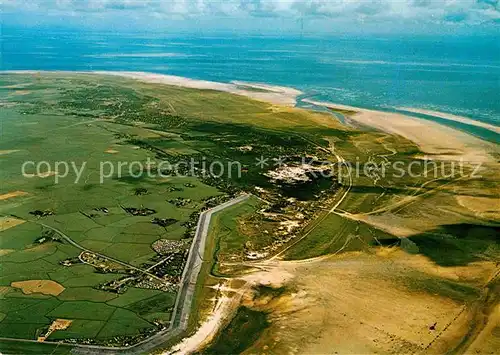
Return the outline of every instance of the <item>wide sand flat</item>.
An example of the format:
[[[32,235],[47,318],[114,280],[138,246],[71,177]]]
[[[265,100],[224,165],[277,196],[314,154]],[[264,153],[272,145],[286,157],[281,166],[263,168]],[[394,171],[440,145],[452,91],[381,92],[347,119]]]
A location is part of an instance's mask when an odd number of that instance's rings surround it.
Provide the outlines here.
[[[442,112],[424,109],[412,108],[404,107],[400,107],[399,110],[401,110],[415,113],[419,113],[432,116],[459,122],[478,127],[484,128],[492,131],[500,134],[500,127],[490,124],[484,122],[478,121],[465,117]]]
[[[440,268],[437,273],[428,260],[417,259],[408,261],[398,253],[388,256],[351,253],[339,257],[319,258],[297,262],[270,262],[266,271],[255,273],[249,277],[257,284],[271,284],[278,286],[276,275],[294,275],[283,279],[283,283],[296,291],[267,303],[248,298],[246,305],[269,313],[271,326],[246,353],[295,353],[320,354],[333,353],[350,354],[383,353],[403,354],[412,353],[440,353],[457,345],[468,329],[467,322],[469,311],[462,303],[440,295],[407,287],[413,279],[432,278],[441,273],[449,279],[466,274],[460,267],[454,272]],[[491,271],[491,265],[478,266],[471,277],[480,277],[481,271]]]
[[[468,162],[495,162],[492,152],[498,153],[498,148],[487,142],[455,129],[430,121],[400,114],[365,109],[332,103],[309,100],[305,99],[304,102],[336,109],[355,111],[348,119],[392,134],[396,134],[406,138],[416,143],[424,153],[428,154],[430,158],[438,160],[460,160]],[[94,74],[124,77],[150,83],[154,83],[198,89],[213,90],[236,94],[282,106],[295,106],[297,98],[302,92],[293,88],[256,83],[234,81],[230,83],[224,83],[192,79],[176,76],[144,72],[120,71],[98,71],[82,72],[67,72],[67,73]],[[405,109],[414,112],[431,114],[437,117],[458,121],[490,129],[498,132],[500,128],[463,117],[427,110],[413,109]],[[31,74],[41,73],[40,71],[6,71],[10,73]],[[57,71],[56,73],[66,73]]]
[[[461,161],[474,163],[483,162],[496,162],[491,153],[497,150],[494,145],[468,134],[446,126],[430,121],[413,117],[406,116],[402,114],[363,109],[349,106],[308,100],[303,101],[317,105],[337,109],[355,111],[357,112],[349,117],[349,119],[361,124],[392,134],[396,134],[416,143],[423,152],[429,155],[428,158],[432,159],[441,160]]]
[[[493,354],[497,353],[500,348],[500,304],[497,304],[489,316],[485,325],[482,331],[478,335],[472,344],[467,348],[466,353],[469,354]]]

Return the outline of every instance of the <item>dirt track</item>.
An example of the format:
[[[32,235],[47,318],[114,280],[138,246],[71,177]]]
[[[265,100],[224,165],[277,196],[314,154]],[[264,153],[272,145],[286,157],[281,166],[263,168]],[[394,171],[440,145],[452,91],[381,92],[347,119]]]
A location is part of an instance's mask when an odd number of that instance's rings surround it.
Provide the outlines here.
[[[185,266],[180,284],[180,290],[177,297],[170,327],[166,330],[156,334],[133,346],[127,347],[111,347],[87,345],[80,345],[57,343],[61,346],[74,347],[73,352],[80,354],[142,354],[151,352],[154,349],[159,347],[170,339],[177,336],[183,332],[187,327],[189,315],[191,311],[191,305],[196,283],[203,259],[206,238],[208,234],[209,223],[213,214],[247,199],[251,195],[242,195],[201,213],[198,224],[195,236],[192,243],[188,259]],[[50,226],[37,222],[37,223],[53,230],[60,235],[70,243],[78,248],[101,256],[110,260],[129,267],[131,266],[118,260],[99,254],[82,247],[62,232]],[[6,340],[23,342],[28,343],[37,343],[36,340],[0,338],[0,340]],[[44,344],[54,344],[54,342],[49,341],[45,341]],[[142,272],[146,271],[138,269]]]

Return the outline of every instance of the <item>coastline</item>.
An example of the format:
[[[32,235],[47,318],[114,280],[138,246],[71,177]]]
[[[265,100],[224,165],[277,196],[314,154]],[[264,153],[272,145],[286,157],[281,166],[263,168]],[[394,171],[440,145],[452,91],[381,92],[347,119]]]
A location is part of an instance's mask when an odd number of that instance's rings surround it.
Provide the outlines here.
[[[92,73],[104,75],[111,75],[125,77],[151,83],[156,83],[198,89],[215,90],[244,96],[261,101],[287,106],[295,106],[297,96],[303,93],[301,91],[291,88],[255,83],[250,83],[238,81],[234,81],[230,83],[225,83],[202,80],[192,79],[184,77],[169,75],[144,72],[124,72],[102,71],[96,71],[92,72],[82,72],[85,73]],[[249,87],[245,90],[243,87]]]
[[[454,160],[463,159],[472,162],[486,162],[497,161],[488,152],[498,152],[498,147],[461,131],[439,123],[397,113],[379,111],[325,102],[320,102],[309,100],[302,100],[313,104],[334,109],[350,111],[346,115],[347,119],[358,123],[362,126],[369,126],[378,130],[405,137],[417,143],[425,153],[432,154],[432,159],[441,159]],[[108,75],[121,76],[144,82],[208,90],[216,90],[239,95],[247,96],[254,99],[251,95],[259,94],[262,101],[273,103],[267,100],[276,100],[277,106],[280,98],[286,102],[297,99],[296,90],[283,87],[276,87],[263,84],[246,83],[234,81],[230,84],[202,81],[179,77],[133,72],[106,72],[44,72],[40,73],[61,73],[89,75]],[[231,304],[228,299],[221,299],[214,309],[212,316],[204,321],[199,329],[192,338],[188,338],[180,345],[196,351],[202,345],[210,339],[223,324],[223,319],[229,311]],[[194,269],[201,265],[194,260],[200,257],[200,263],[203,259],[203,252],[199,255],[189,252],[189,257],[193,257]],[[186,324],[187,318],[180,314],[179,321]],[[152,86],[151,91],[156,90],[161,91],[162,86]],[[39,73],[39,71],[24,71],[16,73]],[[216,100],[224,95],[216,95],[213,104],[217,104]],[[339,201],[331,211],[335,210],[342,201]],[[194,282],[189,282],[190,287],[196,284],[196,276]],[[334,118],[324,115],[327,121]],[[345,159],[337,156],[339,162]],[[124,81],[129,86],[131,81]],[[278,107],[271,106],[270,110]],[[191,248],[195,247],[194,240]],[[257,90],[252,92],[251,87]],[[196,96],[199,92],[193,92]],[[266,95],[270,95],[266,101]]]
[[[429,120],[397,113],[380,111],[327,102],[318,101],[307,99],[302,99],[303,102],[336,110],[352,111],[356,113],[348,116],[348,120],[388,133],[401,136],[415,143],[430,159],[487,163],[496,162],[492,152],[500,153],[496,145],[452,127]],[[98,75],[117,76],[149,83],[153,83],[205,90],[213,90],[235,94],[276,105],[295,107],[297,103],[297,97],[303,93],[294,88],[257,83],[252,83],[237,81],[225,83],[193,79],[177,76],[146,72],[126,71],[54,71],[32,70],[0,71],[5,74],[25,74],[48,73]],[[494,128],[500,131],[498,127],[463,117],[437,112],[424,110],[427,114],[442,118],[467,124],[490,129]],[[409,112],[420,113],[424,111],[417,109],[401,109]]]
[[[362,125],[371,127],[384,132],[401,136],[417,144],[424,153],[430,156],[427,158],[438,160],[460,160],[470,162],[492,163],[496,161],[490,153],[499,150],[491,143],[459,130],[439,123],[410,116],[399,113],[386,112],[360,108],[346,105],[304,99],[303,101],[315,105],[326,107],[332,109],[346,110],[356,112],[347,118]]]
[[[494,125],[479,121],[474,120],[467,117],[459,116],[453,114],[437,111],[432,110],[415,108],[405,107],[397,107],[398,110],[404,111],[426,115],[433,116],[444,119],[458,122],[477,127],[480,127],[491,131],[500,134],[500,127]]]
[[[251,83],[239,81],[233,81],[230,83],[225,83],[194,79],[184,77],[146,72],[126,71],[55,71],[33,70],[11,70],[9,71],[0,71],[0,73],[11,74],[26,74],[47,73],[101,75],[115,76],[127,78],[149,83],[153,83],[205,90],[212,90],[230,93],[248,97],[257,100],[279,105],[294,107],[297,102],[297,97],[303,93],[293,88],[269,85],[261,83]]]

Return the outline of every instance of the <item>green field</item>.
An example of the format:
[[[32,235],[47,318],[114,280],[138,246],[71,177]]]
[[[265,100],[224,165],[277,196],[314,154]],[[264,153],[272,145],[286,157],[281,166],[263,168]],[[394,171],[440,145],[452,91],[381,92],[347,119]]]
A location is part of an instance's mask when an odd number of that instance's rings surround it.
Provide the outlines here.
[[[304,238],[287,251],[285,255],[286,259],[305,259],[328,254],[335,254],[352,251],[360,251],[367,250],[378,242],[377,241],[393,237],[366,224],[350,220],[335,214],[329,214],[317,224],[313,230]]]
[[[341,125],[331,114],[278,106],[226,93],[145,83],[112,76],[48,73],[32,75],[0,75],[0,121],[2,137],[0,144],[0,337],[31,340],[44,335],[56,319],[72,320],[68,328],[51,332],[47,340],[119,345],[134,343],[169,325],[183,266],[200,212],[244,191],[255,196],[213,215],[189,325],[188,334],[211,308],[204,306],[217,293],[207,286],[218,284],[221,277],[230,277],[249,270],[252,262],[278,254],[290,260],[356,251],[373,252],[378,246],[399,246],[409,253],[420,253],[440,266],[462,266],[473,262],[498,259],[498,225],[486,215],[467,209],[468,203],[455,199],[455,195],[484,193],[487,198],[495,188],[496,170],[491,168],[486,179],[461,185],[464,181],[413,177],[393,178],[391,169],[382,177],[367,171],[341,180],[338,175],[294,184],[269,178],[281,169],[277,162],[286,157],[284,169],[302,167],[301,157],[309,158],[311,166],[336,163],[340,157],[348,163],[374,163],[378,169],[389,161],[412,162],[420,152],[416,145],[401,137]],[[208,352],[236,352],[245,350],[268,325],[266,315],[242,307]],[[409,289],[440,294],[464,302],[477,296],[475,287],[417,276]],[[0,352],[34,353],[43,347],[46,352],[66,354],[67,347],[4,341]],[[389,232],[391,225],[405,222],[412,233],[405,242]],[[229,168],[220,176],[206,168],[216,161]],[[194,159],[199,164],[194,168],[172,166]],[[265,156],[267,164],[259,166],[257,162]],[[37,170],[38,162],[47,162]]]
[[[44,333],[53,320],[60,318],[74,320],[68,329],[56,331],[49,336],[49,340],[90,338],[104,341],[118,335],[133,337],[148,329],[155,329],[155,321],[168,322],[176,293],[134,287],[130,287],[122,294],[98,290],[96,286],[125,277],[118,272],[98,273],[92,265],[78,264],[64,266],[59,263],[64,260],[78,257],[82,250],[64,241],[49,241],[38,245],[35,241],[52,228],[63,233],[83,247],[137,267],[150,262],[157,254],[150,245],[160,239],[181,240],[187,229],[183,226],[208,198],[221,195],[219,190],[193,177],[133,178],[128,170],[120,177],[115,174],[101,184],[99,176],[100,163],[107,160],[111,163],[154,160],[155,153],[130,143],[131,138],[153,135],[148,129],[96,120],[92,115],[101,115],[102,111],[95,107],[86,111],[89,116],[83,117],[81,109],[71,112],[64,107],[68,89],[76,87],[72,81],[53,79],[34,81],[28,95],[16,96],[14,89],[0,89],[0,98],[5,104],[0,114],[2,128],[0,185],[0,195],[22,190],[20,195],[0,200],[0,215],[13,216],[26,222],[0,232],[1,300],[0,337],[34,339]],[[49,162],[52,172],[57,161],[69,161],[79,167],[86,163],[80,182],[75,183],[75,173],[56,182],[56,176],[47,173],[47,166],[38,177],[33,165],[25,171],[36,176],[22,177],[20,168],[25,161],[43,161]],[[12,287],[12,282],[50,279],[65,288],[60,294],[23,293],[21,289]],[[134,216],[126,212],[123,207],[139,208],[143,206],[155,210],[152,216]],[[0,79],[2,87],[33,78],[2,75]],[[153,217],[176,219],[176,223],[165,228],[151,223]],[[177,198],[191,199],[189,205],[177,207],[168,201]],[[51,211],[52,215],[38,218],[29,213],[36,210]],[[185,144],[169,139],[171,149],[181,149]],[[148,191],[140,196],[136,193],[139,188]],[[95,210],[103,207],[107,209],[107,214]]]
[[[176,290],[162,291],[129,284],[117,293],[102,287],[127,279],[127,271],[137,277],[137,268],[144,270],[162,259],[151,247],[158,240],[190,240],[199,210],[206,204],[217,205],[217,197],[260,186],[274,193],[280,192],[262,173],[274,167],[255,168],[255,160],[263,155],[274,157],[318,153],[318,147],[328,147],[324,136],[347,137],[356,133],[341,126],[328,114],[274,106],[242,97],[209,90],[205,91],[147,84],[131,80],[104,76],[45,74],[41,75],[4,75],[0,77],[1,122],[2,128],[0,185],[0,215],[5,224],[21,219],[23,223],[3,228],[0,232],[1,294],[0,337],[33,339],[44,334],[55,319],[73,320],[69,328],[52,332],[47,340],[72,339],[88,339],[98,343],[111,344],[114,336],[136,337],[155,329],[157,322],[168,325]],[[264,237],[252,230],[254,213],[263,203],[253,198],[215,218],[214,224],[222,233],[214,239],[217,260],[236,255],[242,260],[246,249],[262,248],[274,241],[272,235]],[[136,161],[154,168],[165,160],[172,164],[192,158],[202,159],[208,164],[215,160],[227,163],[238,160],[244,172],[231,171],[232,175],[215,178],[211,175],[174,176],[168,168],[164,175],[151,177],[144,171],[138,174],[138,167],[126,165]],[[84,250],[102,254],[106,263],[82,264],[78,259]],[[44,292],[12,285],[51,281],[50,287]],[[143,216],[130,214],[129,208],[152,210],[151,214]],[[175,221],[165,227],[151,223],[153,218]],[[70,170],[64,175],[64,168],[57,162],[68,162]],[[251,146],[252,150],[241,150],[241,146]],[[125,162],[124,168],[118,172],[117,167]],[[37,163],[46,162],[37,169]],[[212,271],[218,272],[216,263]]]
[[[263,202],[252,196],[243,202],[228,208],[213,215],[210,224],[210,229],[208,239],[214,243],[214,247],[213,256],[214,260],[212,273],[216,275],[220,273],[220,264],[230,260],[244,260],[245,247],[250,245],[254,246],[265,245],[270,243],[269,237],[262,235],[251,235],[244,233],[244,227],[246,223],[251,224],[251,218],[260,207],[262,207]]]
[[[44,344],[30,343],[23,343],[13,340],[2,340],[0,343],[0,351],[4,354],[15,354],[38,355],[42,353],[44,354],[65,355],[71,354],[71,346],[49,344],[49,343]]]

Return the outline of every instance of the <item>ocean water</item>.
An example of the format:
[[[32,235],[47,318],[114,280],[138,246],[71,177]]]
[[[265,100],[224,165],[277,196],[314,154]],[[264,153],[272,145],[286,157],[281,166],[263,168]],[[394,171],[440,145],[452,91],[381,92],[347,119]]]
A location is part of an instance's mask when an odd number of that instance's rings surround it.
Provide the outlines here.
[[[388,109],[399,107],[423,108],[452,113],[495,124],[500,124],[500,40],[495,37],[470,36],[466,37],[334,37],[258,37],[254,36],[145,33],[110,33],[20,30],[3,28],[2,34],[0,70],[121,70],[154,72],[222,82],[238,80],[288,86],[302,90],[307,98],[369,108]]]

